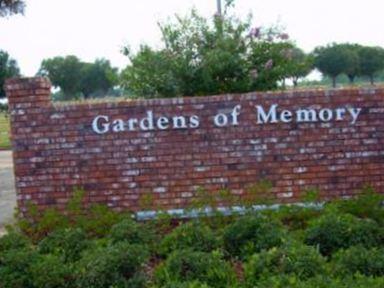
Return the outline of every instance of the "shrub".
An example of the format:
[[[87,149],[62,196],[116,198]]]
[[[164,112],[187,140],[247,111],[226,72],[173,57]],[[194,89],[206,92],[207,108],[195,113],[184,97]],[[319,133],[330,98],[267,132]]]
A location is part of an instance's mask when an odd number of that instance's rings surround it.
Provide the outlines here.
[[[33,287],[56,288],[65,288],[74,287],[74,274],[71,267],[64,263],[62,259],[55,255],[44,255],[30,267],[30,273],[33,283]]]
[[[373,246],[380,245],[384,238],[383,230],[375,221],[362,220],[348,214],[339,214],[335,212],[328,212],[311,222],[310,226],[305,233],[305,243],[311,245],[318,245],[321,253],[324,255],[328,256],[337,250],[343,248],[347,248],[353,245],[360,244],[366,246]]]
[[[84,213],[81,207],[81,197],[74,197],[68,216],[52,210],[42,214],[30,209],[30,218],[25,219],[27,235],[14,230],[0,238],[0,288],[71,287],[137,287],[202,288],[218,287],[293,288],[384,288],[384,227],[373,219],[383,222],[379,212],[368,217],[368,207],[364,207],[363,213],[354,205],[344,202],[326,205],[325,210],[313,210],[303,208],[289,207],[276,211],[268,211],[246,216],[233,215],[224,221],[233,221],[229,226],[207,226],[205,218],[200,218],[172,229],[177,222],[171,222],[168,213],[165,219],[140,223],[125,215],[97,206],[89,213]],[[226,254],[246,260],[243,264],[235,258],[233,265],[225,260]],[[164,237],[163,241],[157,241],[158,233],[152,231],[160,231]],[[285,222],[291,229],[285,230],[279,219]],[[379,203],[369,198],[365,198],[364,203]],[[167,258],[156,267],[159,262],[159,254]],[[328,264],[320,253],[329,257]],[[103,213],[109,212],[97,218],[97,212]],[[306,215],[311,218],[307,227]],[[352,211],[354,215],[339,212]],[[222,238],[217,237],[216,233],[222,233]],[[298,236],[296,242],[292,236]],[[304,245],[301,240],[310,245]]]
[[[261,216],[246,216],[225,228],[223,236],[224,248],[230,255],[244,258],[260,251],[264,249],[268,249],[279,246],[283,243],[285,232],[280,223],[272,219]]]
[[[375,277],[369,277],[358,275],[354,275],[353,277],[349,276],[345,278],[340,278],[332,279],[330,285],[324,285],[323,283],[322,287],[327,288],[332,287],[339,288],[337,287],[344,288],[379,288],[384,287],[384,279],[383,277],[379,278]],[[322,283],[320,277],[316,284],[317,284],[316,288]]]
[[[218,242],[214,234],[210,228],[200,222],[195,221],[183,224],[174,229],[170,234],[166,235],[160,245],[160,252],[164,255],[176,250],[188,249],[188,248],[192,249],[196,251],[208,252],[212,251],[218,247]]]
[[[8,113],[9,107],[8,109],[8,104],[4,103],[5,104],[1,103],[0,104],[0,113]]]
[[[384,244],[384,228],[379,225],[378,223],[373,220],[367,219],[356,220],[356,224],[350,227],[350,246],[358,245],[362,245],[366,247],[370,247],[383,246]]]
[[[68,218],[60,213],[59,211],[53,208],[49,208],[43,211],[44,212],[39,212],[36,205],[29,203],[28,207],[28,211],[25,218],[20,219],[17,223],[19,229],[31,239],[35,243],[36,243],[55,230],[67,228],[69,225]]]
[[[195,280],[213,287],[232,287],[235,285],[236,281],[235,273],[230,264],[224,261],[219,252],[213,252],[209,253],[203,252],[199,252],[190,249],[186,250],[179,250],[171,253],[164,263],[162,263],[155,271],[155,281],[162,286],[170,283],[177,282],[195,281]]]
[[[356,216],[362,218],[369,218],[374,220],[379,223],[384,224],[384,195],[374,192],[370,187],[366,187],[361,194],[354,198],[346,200],[340,200],[334,201],[331,205],[335,206],[338,210],[344,213],[348,213]]]
[[[62,257],[65,262],[69,261],[73,262],[78,260],[82,251],[88,246],[88,241],[87,241],[85,232],[80,229],[67,228],[69,229],[58,230],[51,233],[38,244],[39,252],[45,254],[54,254]]]
[[[84,257],[78,262],[76,266],[78,286],[83,287],[103,288],[118,285],[127,285],[127,287],[143,287],[145,280],[141,273],[142,266],[149,256],[147,250],[142,245],[132,245],[126,242],[119,242],[119,243],[105,247],[98,247],[84,251]]]
[[[71,198],[68,202],[66,209],[69,215],[65,215],[56,209],[54,208],[49,208],[43,211],[39,211],[36,205],[32,203],[28,203],[28,208],[25,217],[20,219],[17,224],[21,231],[27,235],[35,244],[43,238],[56,230],[60,230],[72,227],[73,228],[79,228],[86,232],[89,237],[103,237],[107,235],[113,225],[123,220],[127,215],[112,210],[105,205],[96,204],[91,206],[84,211],[83,200],[85,192],[79,188],[75,188]]]
[[[156,237],[155,233],[151,230],[145,225],[140,224],[136,222],[128,218],[112,226],[109,236],[114,244],[118,242],[123,241],[127,242],[131,244],[142,244],[151,245],[154,241]]]
[[[322,211],[318,209],[309,208],[296,206],[284,206],[276,211],[272,211],[272,216],[276,216],[284,225],[288,227],[289,230],[293,230],[306,229],[310,221],[315,218],[319,217],[321,215]]]
[[[384,284],[384,278],[376,278],[363,276],[359,275],[351,276],[343,278],[332,278],[327,275],[317,276],[304,281],[299,279],[294,275],[287,275],[275,276],[274,275],[261,279],[258,282],[256,286],[251,286],[249,287],[266,288],[368,288],[366,287],[375,288],[382,288]]]
[[[9,233],[0,238],[0,254],[6,251],[14,249],[21,249],[26,247],[30,245],[31,244],[28,238],[25,236],[21,234],[14,231],[13,231]]]
[[[197,281],[192,281],[194,282],[177,282],[169,283],[163,286],[160,287],[164,288],[211,288],[208,285]]]
[[[282,248],[273,248],[269,250],[265,250],[260,253],[253,255],[245,266],[245,272],[246,278],[248,283],[256,284],[263,276],[267,277],[271,275],[291,274],[296,276],[298,279],[302,280],[319,275],[325,272],[325,259],[321,256],[317,250],[312,247],[303,245],[293,245]]]
[[[345,250],[341,250],[335,254],[334,261],[335,270],[336,274],[346,275],[360,273],[364,275],[371,276],[384,276],[384,248],[371,248],[371,249],[360,246],[355,246]]]
[[[105,205],[101,205],[97,204],[90,207],[88,211],[84,215],[80,215],[74,219],[75,223],[75,226],[80,228],[84,230],[89,236],[94,237],[103,237],[107,235],[110,231],[112,226],[120,222],[126,215],[116,212],[112,210]]]
[[[0,253],[0,288],[19,288],[32,287],[32,280],[29,271],[33,264],[38,262],[39,255],[34,251],[28,249],[22,248],[24,249],[17,250],[15,249]]]

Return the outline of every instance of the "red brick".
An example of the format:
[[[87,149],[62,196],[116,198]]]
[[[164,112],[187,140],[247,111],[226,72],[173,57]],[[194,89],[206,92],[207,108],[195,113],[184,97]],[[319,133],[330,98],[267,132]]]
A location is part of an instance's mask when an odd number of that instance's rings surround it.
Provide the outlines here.
[[[104,203],[115,209],[139,210],[139,200],[142,195],[153,194],[156,207],[169,208],[185,207],[196,194],[197,187],[205,188],[208,194],[226,187],[239,197],[247,197],[246,189],[263,179],[271,180],[274,186],[270,197],[281,203],[300,201],[301,192],[314,187],[319,188],[324,199],[342,196],[352,196],[367,183],[384,193],[384,137],[383,118],[384,88],[377,88],[369,90],[360,89],[289,91],[174,99],[133,100],[109,103],[81,104],[53,107],[50,101],[50,81],[43,78],[9,79],[5,85],[11,113],[11,127],[19,207],[24,211],[29,200],[35,201],[41,209],[54,205],[62,209],[68,201],[75,186],[84,188],[87,193],[87,203]],[[352,125],[347,121],[324,123],[288,123],[257,125],[255,111],[255,104],[266,106],[276,103],[282,107],[298,109],[314,105],[332,108],[344,106],[364,107],[366,111],[360,115],[358,123]],[[92,119],[99,114],[123,119],[143,117],[150,109],[156,116],[199,115],[201,126],[197,129],[187,129],[141,132],[136,131],[98,135],[91,130]],[[238,126],[218,128],[212,124],[213,116],[221,110],[230,110],[239,103],[242,107]]]

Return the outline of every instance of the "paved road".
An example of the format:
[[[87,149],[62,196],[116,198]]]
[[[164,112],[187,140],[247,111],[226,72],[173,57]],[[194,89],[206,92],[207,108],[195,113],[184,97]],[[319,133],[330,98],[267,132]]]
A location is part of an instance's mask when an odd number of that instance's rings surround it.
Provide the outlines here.
[[[2,227],[6,224],[11,223],[13,219],[14,210],[16,206],[16,197],[14,185],[14,179],[13,168],[12,155],[11,151],[0,151],[0,236],[3,230]]]

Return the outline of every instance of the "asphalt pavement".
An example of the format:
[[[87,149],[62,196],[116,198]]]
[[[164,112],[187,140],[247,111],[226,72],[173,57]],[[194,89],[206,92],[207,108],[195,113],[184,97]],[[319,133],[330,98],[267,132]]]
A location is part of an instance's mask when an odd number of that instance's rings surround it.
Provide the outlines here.
[[[0,151],[0,235],[4,233],[4,225],[12,223],[15,209],[16,205],[16,194],[14,186],[14,175],[13,170],[12,151]]]

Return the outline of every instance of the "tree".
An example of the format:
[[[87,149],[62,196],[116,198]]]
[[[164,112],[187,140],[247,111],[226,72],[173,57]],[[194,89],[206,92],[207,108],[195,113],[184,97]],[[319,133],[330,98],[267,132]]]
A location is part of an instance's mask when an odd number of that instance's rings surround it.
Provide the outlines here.
[[[105,95],[108,91],[112,87],[117,84],[118,80],[117,73],[117,69],[111,67],[110,61],[103,59],[99,59],[92,63],[83,63],[83,66],[81,70],[80,89],[83,95],[87,100],[91,95],[96,93],[100,95]]]
[[[49,59],[43,60],[40,69],[38,73],[43,76],[49,77],[53,85],[60,88],[63,93],[66,100],[68,100],[76,96],[80,91],[81,76],[81,72],[83,65],[80,61],[76,56],[71,55],[64,57],[56,57]]]
[[[5,92],[3,88],[4,83],[7,78],[15,77],[20,75],[19,73],[19,69],[16,61],[10,57],[8,53],[0,50],[0,98],[6,97],[5,96]]]
[[[290,78],[290,68],[295,60],[292,57],[292,51],[294,47],[292,43],[285,41],[275,41],[271,35],[264,39],[261,38],[256,41],[252,41],[250,45],[251,49],[249,54],[250,64],[252,68],[251,73],[258,73],[253,77],[249,91],[262,90],[271,90],[277,88],[279,82],[284,83],[286,78]]]
[[[313,70],[314,66],[314,60],[312,56],[312,55],[305,54],[304,51],[299,48],[294,48],[292,53],[293,65],[292,64],[293,69],[290,73],[293,83],[295,87],[298,85],[298,80],[305,77]]]
[[[345,73],[345,74],[352,73],[358,66],[359,59],[357,53],[356,53],[350,49],[346,49],[343,44],[334,44],[323,47],[319,47],[314,50],[315,67],[319,69],[324,75],[331,77],[332,81],[333,87],[336,87],[336,80],[338,75]]]
[[[366,76],[370,78],[370,82],[373,86],[374,82],[374,78],[377,73],[383,70],[384,70],[384,49],[380,47],[363,47],[359,50],[360,64],[360,73],[362,76]]]
[[[351,84],[355,83],[355,79],[360,73],[361,68],[360,61],[360,57],[359,53],[362,48],[362,46],[358,44],[354,44],[346,43],[344,44],[339,44],[341,48],[346,50],[349,54],[349,63],[346,68],[344,72],[347,76]]]
[[[187,95],[191,96],[273,89],[277,87],[279,82],[287,77],[287,64],[291,61],[287,55],[287,51],[293,47],[286,34],[282,33],[276,28],[265,29],[258,27],[251,29],[250,24],[252,18],[242,21],[228,14],[228,9],[234,1],[226,1],[223,15],[216,15],[211,21],[198,15],[194,9],[187,17],[176,17],[176,21],[159,25],[162,33],[164,48],[156,50],[146,45],[141,46],[138,52],[134,55],[127,47],[123,53],[129,57],[131,64],[124,69],[121,79],[123,86],[131,90],[137,95],[148,97],[170,97]]]
[[[130,57],[131,63],[132,64],[124,69],[121,76],[122,85],[127,89],[133,90],[136,95],[150,95],[154,97],[160,97],[164,95],[171,97],[181,94],[181,77],[188,77],[187,72],[183,75],[179,74],[179,78],[173,71],[182,70],[186,66],[184,61],[177,64],[171,54],[164,51],[155,51],[148,46],[143,45],[135,56]],[[189,70],[192,79],[193,70]],[[152,70],[152,74],[148,72]]]
[[[288,70],[288,75],[291,80],[292,80],[294,87],[297,87],[299,79],[305,77],[312,71],[313,67],[313,63],[314,61],[312,56],[311,55],[307,55],[303,50],[297,47],[293,47],[288,53],[291,60],[289,63],[287,70]]]
[[[49,77],[53,85],[57,87],[62,91],[65,100],[81,97],[88,98],[94,93],[101,95],[105,95],[110,87],[111,89],[117,82],[117,69],[112,67],[111,66],[109,61],[104,59],[99,59],[92,63],[81,62],[76,56],[71,55],[64,57],[56,57],[43,60],[38,74]]]
[[[0,17],[4,17],[9,16],[16,14],[23,14],[24,12],[25,6],[25,2],[21,0],[0,0]]]

